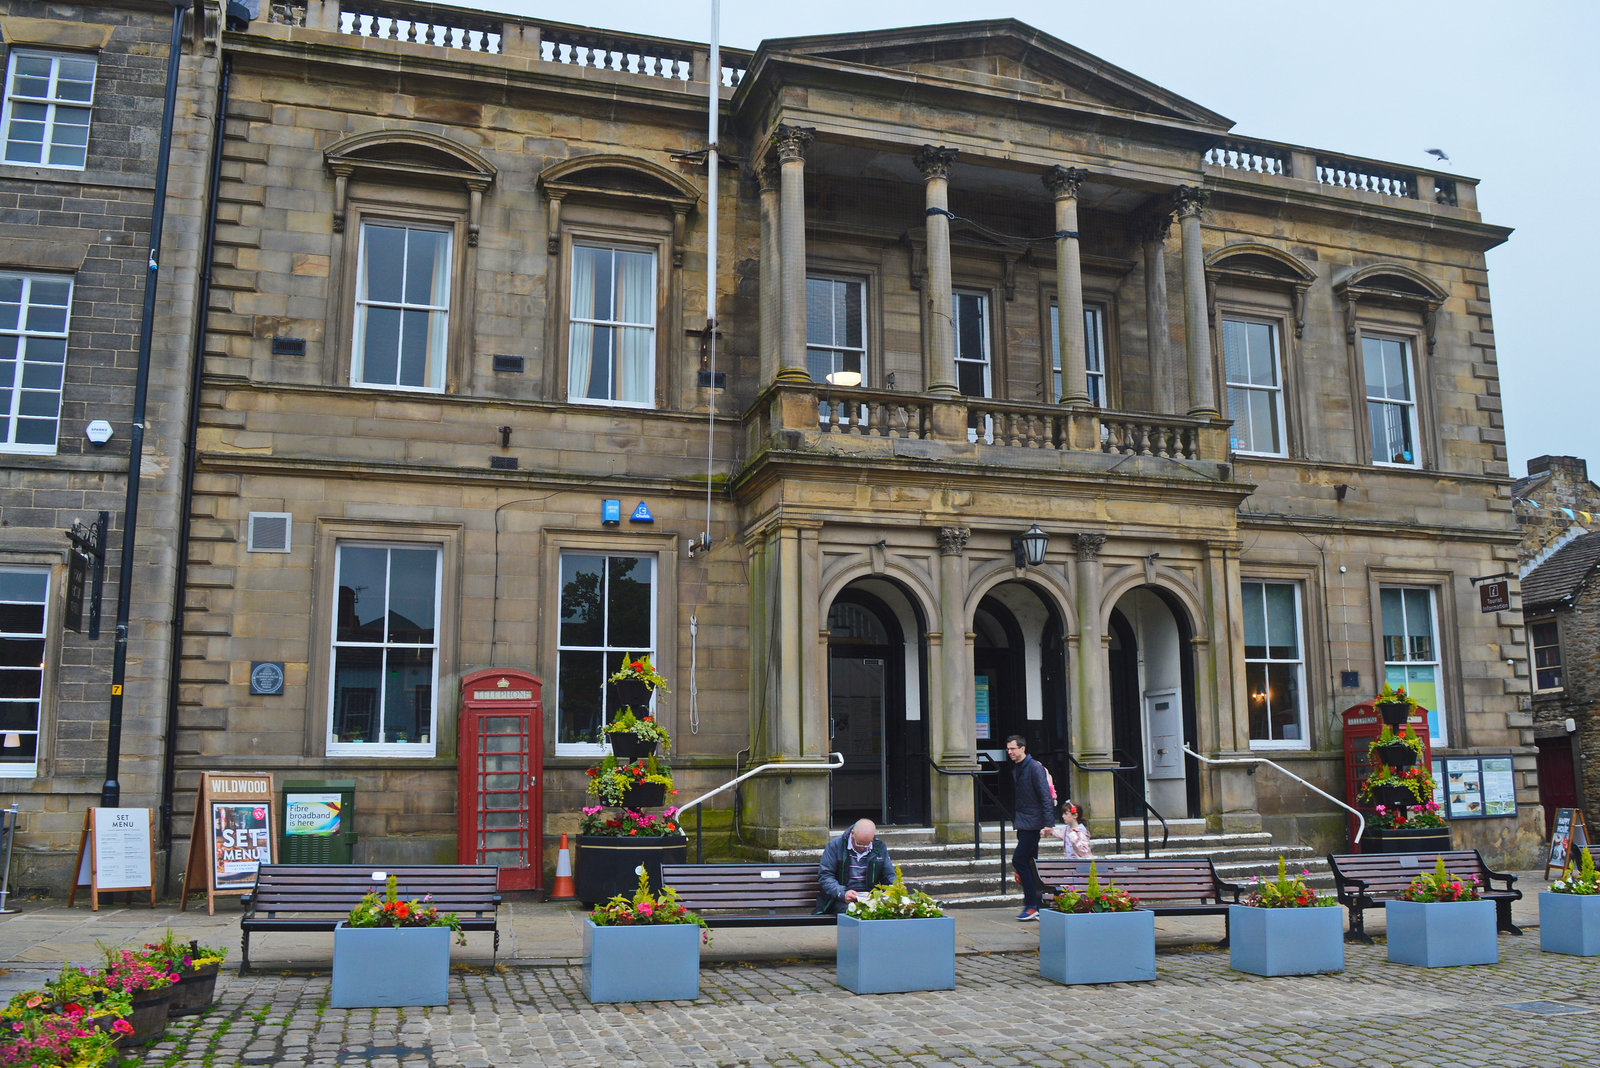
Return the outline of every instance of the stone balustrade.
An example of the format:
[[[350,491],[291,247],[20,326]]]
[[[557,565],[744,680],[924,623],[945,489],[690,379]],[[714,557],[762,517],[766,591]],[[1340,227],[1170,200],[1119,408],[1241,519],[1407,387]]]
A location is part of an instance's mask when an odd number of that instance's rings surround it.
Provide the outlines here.
[[[1204,156],[1205,164],[1224,172],[1302,180],[1326,189],[1339,189],[1378,194],[1385,197],[1476,210],[1475,180],[1438,172],[1274,142],[1230,137],[1214,145]]]
[[[947,444],[964,453],[975,447],[1001,463],[1007,451],[1096,453],[1182,460],[1227,462],[1227,420],[1198,419],[1182,415],[1135,413],[959,396],[949,397],[860,388],[842,388],[809,383],[780,382],[769,388],[746,415],[747,450],[751,455],[763,448],[848,447],[847,441],[898,440]],[[919,455],[932,457],[937,454],[922,450]]]
[[[268,21],[331,31],[352,36],[421,44],[452,51],[529,56],[550,64],[623,73],[666,82],[703,83],[708,79],[709,49],[705,44],[609,31],[407,0],[273,0],[268,11]],[[723,87],[735,88],[746,72],[751,52],[723,47],[718,81]]]

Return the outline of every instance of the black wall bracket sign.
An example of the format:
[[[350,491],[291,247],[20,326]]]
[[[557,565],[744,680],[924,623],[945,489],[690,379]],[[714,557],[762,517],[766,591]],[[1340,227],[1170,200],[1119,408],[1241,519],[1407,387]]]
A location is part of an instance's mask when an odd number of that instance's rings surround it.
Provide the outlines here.
[[[99,511],[97,521],[87,526],[78,521],[65,532],[73,547],[69,560],[66,597],[65,628],[81,634],[86,580],[90,582],[89,597],[89,640],[99,639],[105,566],[105,549],[110,519],[109,511]]]

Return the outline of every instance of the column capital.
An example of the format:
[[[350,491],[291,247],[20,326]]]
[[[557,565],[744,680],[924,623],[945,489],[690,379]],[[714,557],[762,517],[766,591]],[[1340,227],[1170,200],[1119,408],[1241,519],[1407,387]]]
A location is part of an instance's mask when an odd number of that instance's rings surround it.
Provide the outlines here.
[[[1169,233],[1172,219],[1171,211],[1160,211],[1144,219],[1138,226],[1138,235],[1143,243],[1164,243]]]
[[[954,526],[944,526],[939,528],[938,533],[941,556],[962,556],[971,534],[970,528]]]
[[[958,154],[958,150],[953,148],[924,144],[914,153],[913,162],[925,180],[947,179]]]
[[[785,124],[780,124],[772,135],[772,143],[781,162],[803,160],[806,147],[813,141],[815,134],[814,128]]]
[[[777,191],[779,182],[780,166],[778,158],[772,154],[765,154],[752,169],[760,192],[769,193]]]
[[[1180,218],[1201,216],[1210,195],[1209,191],[1201,187],[1185,186],[1175,190],[1173,197],[1173,207]]]
[[[1080,561],[1092,561],[1096,559],[1106,539],[1106,535],[1097,533],[1078,533],[1073,536],[1076,548],[1077,556]]]
[[[1051,194],[1057,197],[1077,198],[1081,187],[1088,177],[1088,171],[1081,168],[1056,165],[1045,171],[1041,178],[1042,183]]]

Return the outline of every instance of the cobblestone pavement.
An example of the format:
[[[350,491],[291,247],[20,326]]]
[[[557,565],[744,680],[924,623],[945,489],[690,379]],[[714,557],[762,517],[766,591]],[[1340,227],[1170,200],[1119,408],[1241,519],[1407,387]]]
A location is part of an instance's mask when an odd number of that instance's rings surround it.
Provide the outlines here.
[[[1068,989],[1040,978],[1036,953],[992,953],[958,957],[956,990],[860,997],[836,986],[831,964],[705,965],[699,1001],[592,1007],[582,995],[579,969],[569,966],[454,970],[448,1008],[396,1010],[328,1009],[328,973],[223,975],[218,1008],[175,1025],[144,1057],[149,1066],[333,1066],[497,1068],[522,1065],[731,1066],[1023,1065],[1180,1066],[1365,1066],[1383,1064],[1436,1068],[1592,1065],[1599,1059],[1600,961],[1541,953],[1534,931],[1522,938],[1501,936],[1502,961],[1494,966],[1429,970],[1387,963],[1384,946],[1349,946],[1344,974],[1270,979],[1231,972],[1225,950],[1161,952],[1156,982]]]

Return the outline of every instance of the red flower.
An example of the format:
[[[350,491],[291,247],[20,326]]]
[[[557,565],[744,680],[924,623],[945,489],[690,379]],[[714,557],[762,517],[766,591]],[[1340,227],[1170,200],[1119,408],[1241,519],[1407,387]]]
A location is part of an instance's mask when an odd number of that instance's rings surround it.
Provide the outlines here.
[[[125,1019],[117,1019],[112,1025],[112,1030],[120,1034],[131,1034],[134,1030],[133,1026]]]
[[[631,670],[636,672],[643,673],[645,669],[645,667],[642,661],[634,661],[630,666]]]

